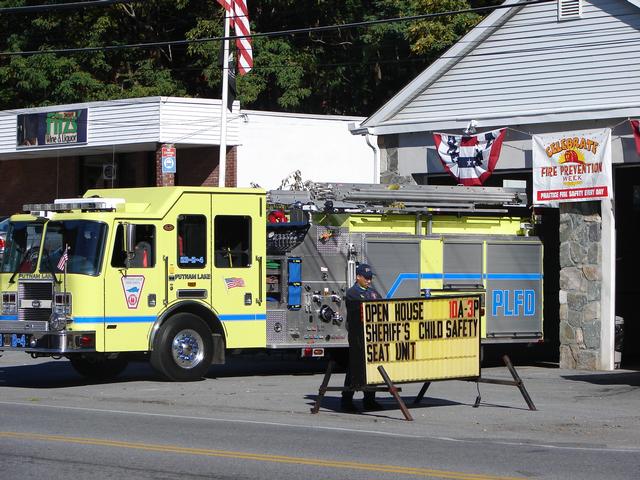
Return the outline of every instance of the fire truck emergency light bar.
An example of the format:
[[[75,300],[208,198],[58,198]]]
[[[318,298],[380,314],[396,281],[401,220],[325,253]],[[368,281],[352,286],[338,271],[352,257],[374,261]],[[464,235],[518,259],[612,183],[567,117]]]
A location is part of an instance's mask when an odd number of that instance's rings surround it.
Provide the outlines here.
[[[75,198],[71,199],[56,199],[54,203],[38,204],[27,204],[23,205],[23,211],[28,212],[58,212],[76,210],[84,210],[111,211],[116,209],[117,205],[125,203],[125,199],[113,198],[102,198],[98,199],[94,198]]]

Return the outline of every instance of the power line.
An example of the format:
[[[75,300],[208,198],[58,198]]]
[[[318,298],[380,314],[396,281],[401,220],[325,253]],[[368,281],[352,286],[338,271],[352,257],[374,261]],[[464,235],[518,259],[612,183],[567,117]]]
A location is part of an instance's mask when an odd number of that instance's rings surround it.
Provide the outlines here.
[[[52,12],[70,10],[75,10],[84,8],[110,6],[116,4],[120,4],[141,3],[141,0],[90,0],[88,1],[53,4],[13,7],[0,8],[0,15],[5,14],[35,13],[44,12]]]
[[[531,5],[554,2],[557,0],[531,0],[516,4],[480,7],[410,16],[365,21],[314,27],[310,27],[260,33],[254,33],[250,35],[240,35],[202,38],[132,44],[112,45],[97,47],[83,47],[63,49],[55,49],[9,52],[0,52],[0,56],[26,56],[50,54],[57,54],[90,53],[128,49],[145,48],[159,48],[169,46],[175,46],[249,38],[262,38],[291,36],[337,30],[359,28],[392,23],[417,21],[466,13],[474,13],[482,11],[509,8],[516,8]]]
[[[631,39],[623,40],[606,40],[583,43],[579,45],[560,45],[544,46],[485,52],[479,52],[455,55],[441,55],[438,59],[458,60],[464,58],[485,57],[498,57],[505,55],[540,53],[565,49],[572,52],[572,59],[584,57],[589,57],[593,55],[593,49],[604,48],[617,45],[622,46],[635,44],[637,40]],[[319,68],[328,67],[342,67],[387,64],[425,63],[426,59],[418,57],[396,58],[391,59],[379,58],[372,60],[362,60],[346,62],[319,63],[312,65]],[[309,67],[307,63],[289,62],[291,63],[254,64],[254,70],[267,70]],[[163,70],[180,72],[197,71],[203,71],[208,66],[178,68],[167,66],[161,66]],[[582,49],[587,48],[588,52],[584,55],[577,55],[578,47]],[[224,70],[226,67],[216,67],[216,70]],[[34,71],[37,67],[25,67]],[[26,69],[22,66],[21,70]]]

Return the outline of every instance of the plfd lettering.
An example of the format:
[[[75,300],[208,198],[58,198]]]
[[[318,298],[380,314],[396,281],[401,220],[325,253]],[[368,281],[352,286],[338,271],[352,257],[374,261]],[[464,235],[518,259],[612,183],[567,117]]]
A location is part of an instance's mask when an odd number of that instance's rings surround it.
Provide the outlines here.
[[[535,291],[530,289],[524,290],[501,290],[497,289],[492,291],[492,315],[495,316],[502,314],[504,316],[531,316],[535,315]]]

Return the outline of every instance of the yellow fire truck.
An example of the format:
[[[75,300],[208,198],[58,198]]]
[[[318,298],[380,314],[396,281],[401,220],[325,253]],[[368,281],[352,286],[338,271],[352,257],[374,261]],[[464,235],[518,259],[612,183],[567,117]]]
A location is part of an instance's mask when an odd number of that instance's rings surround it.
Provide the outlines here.
[[[327,348],[344,348],[347,344],[343,294],[353,282],[358,261],[373,265],[378,290],[390,299],[462,291],[487,291],[485,341],[538,341],[542,339],[542,244],[531,232],[522,190],[503,188],[435,187],[341,184],[319,184],[310,192],[273,191],[195,187],[159,187],[87,191],[83,198],[54,200],[51,204],[25,204],[25,213],[12,216],[0,272],[1,305],[0,322],[0,350],[19,350],[35,356],[67,357],[78,372],[93,379],[116,376],[133,359],[146,359],[169,380],[183,381],[201,378],[212,363],[223,363],[226,349],[278,348],[301,349],[305,355],[322,355]]]

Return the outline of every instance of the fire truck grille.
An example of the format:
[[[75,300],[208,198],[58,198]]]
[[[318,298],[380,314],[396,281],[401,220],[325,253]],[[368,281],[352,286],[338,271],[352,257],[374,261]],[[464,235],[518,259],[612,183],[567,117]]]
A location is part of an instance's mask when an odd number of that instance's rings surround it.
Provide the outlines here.
[[[18,321],[48,321],[52,312],[50,305],[52,304],[53,296],[53,284],[50,282],[20,282],[18,288]],[[46,308],[34,308],[33,303],[39,300]],[[22,308],[28,304],[31,308]]]

